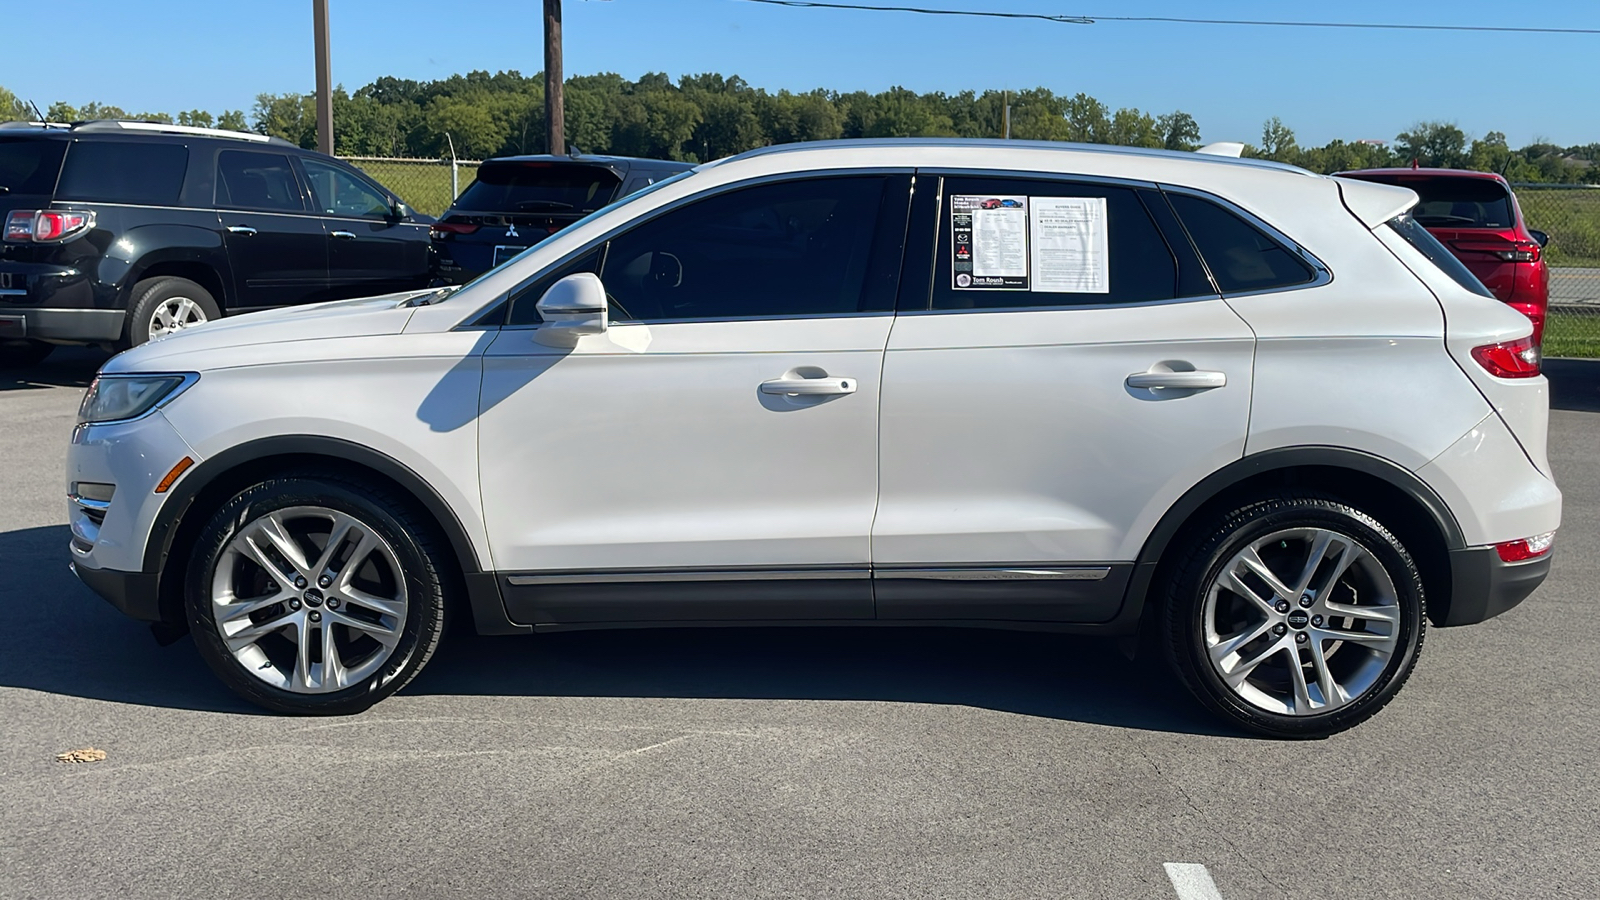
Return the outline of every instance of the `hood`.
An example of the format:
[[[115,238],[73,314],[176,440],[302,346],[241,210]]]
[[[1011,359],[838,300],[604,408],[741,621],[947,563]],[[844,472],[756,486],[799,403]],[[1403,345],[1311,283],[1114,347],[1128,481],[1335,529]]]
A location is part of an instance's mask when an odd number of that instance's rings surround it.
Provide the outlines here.
[[[195,354],[236,347],[395,334],[402,332],[415,309],[408,301],[433,291],[425,290],[283,308],[234,316],[192,327],[116,355],[102,370],[108,372],[172,370],[185,368],[182,358]]]

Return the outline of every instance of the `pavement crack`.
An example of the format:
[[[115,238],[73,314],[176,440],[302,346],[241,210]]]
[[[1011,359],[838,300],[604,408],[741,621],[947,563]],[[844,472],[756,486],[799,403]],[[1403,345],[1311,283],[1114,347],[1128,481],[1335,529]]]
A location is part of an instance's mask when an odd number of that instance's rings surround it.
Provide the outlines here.
[[[1189,808],[1202,820],[1213,825],[1217,824],[1204,808],[1195,800],[1178,780],[1168,775],[1139,742],[1129,735],[1127,740],[1156,774],[1159,779],[1171,785]],[[1286,899],[1292,896],[1288,888],[1271,877],[1254,859],[1232,840],[1224,828],[1214,828],[1210,831],[1223,842],[1228,848],[1263,880],[1281,892]]]

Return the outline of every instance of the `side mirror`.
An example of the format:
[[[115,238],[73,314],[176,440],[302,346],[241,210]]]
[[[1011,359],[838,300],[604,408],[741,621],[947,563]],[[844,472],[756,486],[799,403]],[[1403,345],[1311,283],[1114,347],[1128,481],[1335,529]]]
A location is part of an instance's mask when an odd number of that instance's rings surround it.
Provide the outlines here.
[[[411,215],[411,211],[402,201],[394,200],[390,206],[390,214],[393,219],[405,219]]]
[[[1542,248],[1548,245],[1549,241],[1549,236],[1546,232],[1530,229],[1529,233],[1540,246]]]
[[[603,284],[594,273],[582,272],[569,275],[552,284],[536,304],[543,323],[534,331],[533,340],[538,343],[558,348],[573,348],[581,336],[605,333],[608,327],[608,303]]]

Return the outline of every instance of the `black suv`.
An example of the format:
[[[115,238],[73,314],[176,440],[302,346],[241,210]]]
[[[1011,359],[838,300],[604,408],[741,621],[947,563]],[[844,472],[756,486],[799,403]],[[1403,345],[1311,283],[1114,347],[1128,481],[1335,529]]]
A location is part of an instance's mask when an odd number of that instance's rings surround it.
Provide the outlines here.
[[[691,163],[626,157],[529,155],[489,159],[480,166],[473,182],[431,228],[440,279],[449,282],[464,282],[494,267],[590,213],[618,199],[693,167]]]
[[[359,170],[333,158],[261,135],[127,121],[97,121],[70,125],[15,123],[0,125],[0,218],[5,222],[0,248],[0,365],[24,365],[42,360],[57,343],[88,343],[124,348],[224,314],[425,287],[431,281],[430,217],[417,215]]]

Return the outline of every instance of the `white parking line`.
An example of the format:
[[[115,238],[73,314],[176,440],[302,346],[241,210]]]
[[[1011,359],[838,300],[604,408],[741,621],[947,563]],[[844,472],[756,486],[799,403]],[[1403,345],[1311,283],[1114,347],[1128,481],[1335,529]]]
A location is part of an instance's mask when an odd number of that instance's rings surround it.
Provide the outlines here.
[[[1206,866],[1192,863],[1164,863],[1165,870],[1180,900],[1223,900]]]

